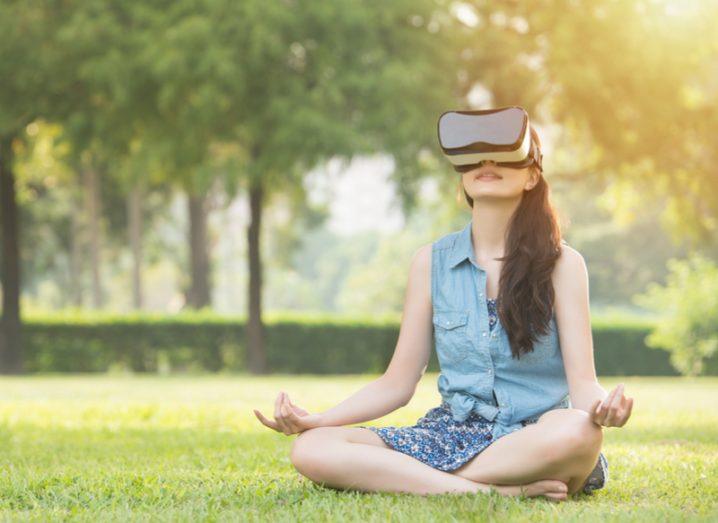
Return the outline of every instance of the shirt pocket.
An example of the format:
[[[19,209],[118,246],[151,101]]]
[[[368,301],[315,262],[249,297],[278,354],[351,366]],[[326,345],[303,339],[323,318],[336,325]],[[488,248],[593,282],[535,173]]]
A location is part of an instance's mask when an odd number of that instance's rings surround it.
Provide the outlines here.
[[[437,354],[440,363],[453,364],[460,362],[468,356],[471,347],[471,343],[468,330],[468,319],[469,313],[464,311],[438,310],[433,313],[433,320]]]

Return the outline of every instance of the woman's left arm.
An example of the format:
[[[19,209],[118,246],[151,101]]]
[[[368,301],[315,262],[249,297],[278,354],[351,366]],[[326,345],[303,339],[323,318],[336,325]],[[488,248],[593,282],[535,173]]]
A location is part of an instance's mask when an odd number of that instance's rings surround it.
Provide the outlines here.
[[[599,384],[596,376],[590,316],[588,271],[584,259],[580,253],[566,244],[562,244],[562,254],[556,263],[552,277],[555,294],[555,305],[556,321],[572,407],[586,411],[593,422],[602,426],[623,426],[630,417],[634,399],[624,396],[624,386],[622,382],[609,393]]]

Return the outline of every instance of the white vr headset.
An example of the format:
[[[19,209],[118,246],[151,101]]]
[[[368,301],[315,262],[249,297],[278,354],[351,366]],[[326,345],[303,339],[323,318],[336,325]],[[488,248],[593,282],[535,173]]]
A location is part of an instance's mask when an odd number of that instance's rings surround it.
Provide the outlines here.
[[[462,173],[475,169],[482,161],[491,160],[502,166],[513,168],[523,168],[534,164],[542,171],[542,152],[531,139],[528,113],[521,106],[510,106],[495,109],[460,111],[448,111],[441,114],[438,121],[438,137],[442,151],[452,164],[455,170]]]

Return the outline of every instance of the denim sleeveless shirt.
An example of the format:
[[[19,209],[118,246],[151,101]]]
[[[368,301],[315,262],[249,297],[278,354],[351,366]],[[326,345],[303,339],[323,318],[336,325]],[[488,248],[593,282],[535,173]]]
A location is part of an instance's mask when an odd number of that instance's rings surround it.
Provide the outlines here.
[[[445,235],[432,243],[431,283],[434,341],[440,368],[438,388],[443,400],[449,404],[454,420],[465,421],[472,411],[493,422],[493,440],[523,427],[522,420],[534,421],[542,414],[550,409],[570,407],[568,387],[562,359],[554,312],[548,333],[538,337],[533,352],[522,354],[519,360],[512,357],[508,336],[499,319],[490,330],[486,299],[486,271],[476,263],[471,235],[472,221],[461,230]]]

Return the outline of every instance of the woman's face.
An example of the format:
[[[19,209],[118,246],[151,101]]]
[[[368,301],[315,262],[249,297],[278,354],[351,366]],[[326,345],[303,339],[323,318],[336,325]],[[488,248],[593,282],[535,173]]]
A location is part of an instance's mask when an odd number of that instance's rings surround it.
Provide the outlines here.
[[[533,165],[520,169],[498,166],[492,161],[484,161],[481,166],[462,174],[462,182],[465,190],[472,199],[480,198],[484,196],[509,197],[521,197],[523,192],[532,189],[540,179],[538,173]]]

